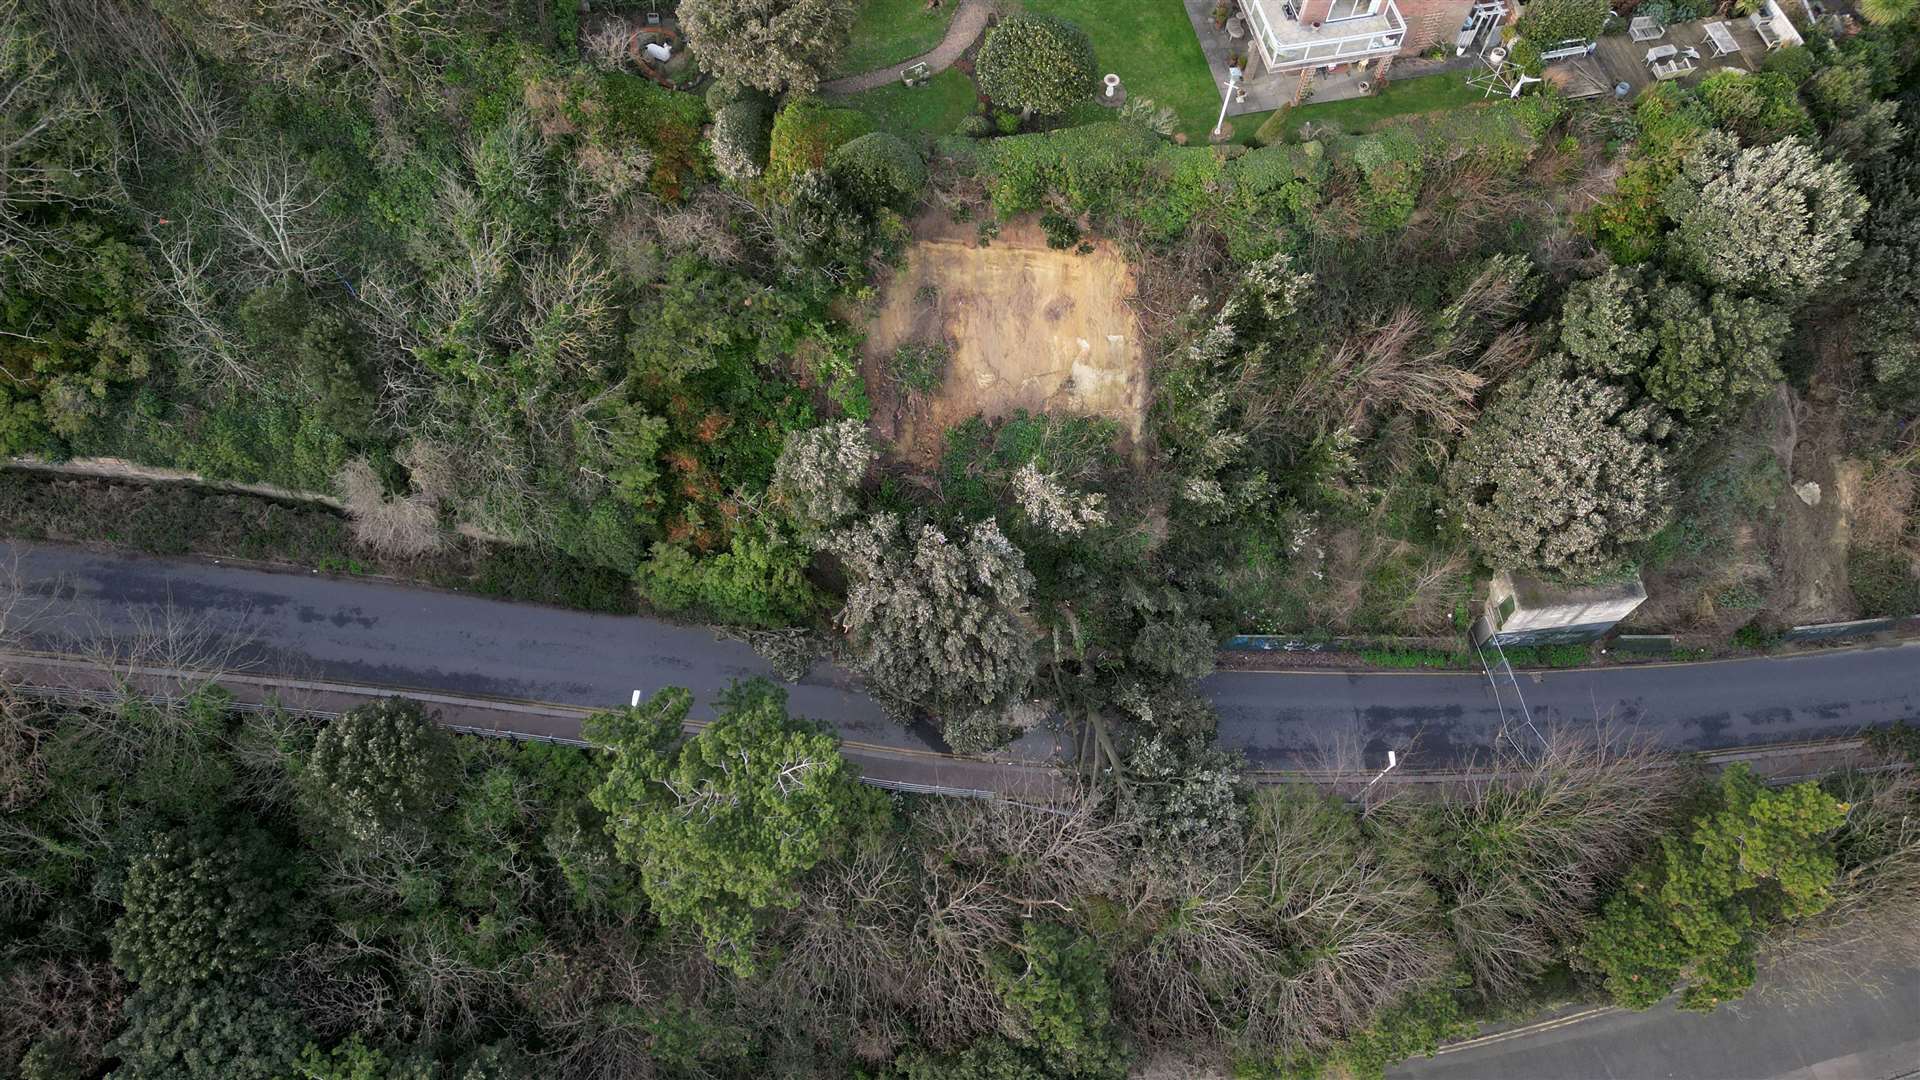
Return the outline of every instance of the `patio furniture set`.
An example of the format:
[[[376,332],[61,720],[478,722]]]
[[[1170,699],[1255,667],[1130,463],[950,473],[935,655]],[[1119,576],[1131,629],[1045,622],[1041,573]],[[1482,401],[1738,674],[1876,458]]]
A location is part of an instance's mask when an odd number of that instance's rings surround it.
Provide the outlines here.
[[[1645,53],[1645,61],[1655,79],[1659,81],[1681,77],[1697,69],[1702,47],[1708,50],[1708,59],[1736,55],[1740,49],[1729,24],[1722,19],[1705,23],[1701,28],[1705,35],[1697,45],[1683,48],[1671,43],[1653,46]],[[1635,42],[1653,41],[1665,36],[1668,28],[1652,16],[1641,16],[1631,19],[1628,36]],[[1748,20],[1767,49],[1778,48],[1782,42],[1770,19],[1760,13],[1754,13]]]

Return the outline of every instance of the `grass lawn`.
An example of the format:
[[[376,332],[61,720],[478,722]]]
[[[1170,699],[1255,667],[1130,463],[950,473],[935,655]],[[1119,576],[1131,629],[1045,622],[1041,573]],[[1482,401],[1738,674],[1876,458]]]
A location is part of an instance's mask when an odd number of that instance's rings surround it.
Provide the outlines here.
[[[895,84],[848,96],[834,102],[859,109],[871,117],[879,129],[903,136],[917,133],[936,137],[951,134],[963,118],[974,110],[976,91],[970,78],[956,68],[939,73],[924,86],[912,88]]]
[[[853,28],[848,46],[836,67],[834,75],[849,75],[891,66],[928,52],[941,40],[960,5],[956,0],[950,0],[937,9],[928,11],[925,0],[864,0]]]
[[[1147,97],[1176,111],[1180,127],[1191,139],[1204,140],[1214,121],[1221,100],[1182,0],[1024,0],[1027,10],[1054,15],[1076,24],[1089,35],[1095,48],[1101,76],[1111,71],[1120,75],[1129,95]]]
[[[1488,100],[1482,89],[1466,85],[1464,72],[1451,72],[1405,80],[1390,81],[1384,89],[1370,97],[1318,104],[1308,103],[1283,114],[1281,133],[1265,141],[1294,141],[1302,124],[1311,123],[1336,127],[1350,134],[1366,132],[1394,117],[1479,104]]]

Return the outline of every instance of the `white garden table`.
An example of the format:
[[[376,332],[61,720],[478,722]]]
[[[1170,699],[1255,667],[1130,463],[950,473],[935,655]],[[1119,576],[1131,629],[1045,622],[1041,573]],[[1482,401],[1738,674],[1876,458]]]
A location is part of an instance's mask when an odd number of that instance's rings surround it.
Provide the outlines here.
[[[1716,20],[1705,24],[1703,28],[1706,34],[1706,40],[1716,57],[1731,55],[1739,52],[1739,47],[1728,24],[1723,21]]]

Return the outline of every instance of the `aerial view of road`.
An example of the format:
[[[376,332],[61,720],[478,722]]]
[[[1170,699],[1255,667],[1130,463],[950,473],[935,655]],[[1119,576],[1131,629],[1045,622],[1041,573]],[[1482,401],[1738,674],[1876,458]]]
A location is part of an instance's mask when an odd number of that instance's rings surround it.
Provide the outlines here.
[[[18,543],[0,548],[29,597],[37,644],[57,651],[99,634],[126,635],[169,621],[244,642],[239,653],[257,671],[402,689],[449,691],[591,707],[623,703],[633,691],[684,685],[706,704],[732,680],[770,672],[750,647],[695,626],[510,603],[395,584]],[[1521,674],[1519,679],[1534,722],[1630,726],[1676,749],[1703,749],[1830,736],[1920,715],[1920,645],[1729,662]],[[1494,743],[1503,726],[1520,724],[1479,673],[1219,672],[1200,684],[1220,710],[1219,744],[1244,752],[1256,768],[1310,760],[1334,744],[1412,752],[1414,765],[1441,765]],[[933,730],[896,725],[845,673],[823,663],[789,691],[794,712],[828,722],[849,742],[924,750],[941,748]]]

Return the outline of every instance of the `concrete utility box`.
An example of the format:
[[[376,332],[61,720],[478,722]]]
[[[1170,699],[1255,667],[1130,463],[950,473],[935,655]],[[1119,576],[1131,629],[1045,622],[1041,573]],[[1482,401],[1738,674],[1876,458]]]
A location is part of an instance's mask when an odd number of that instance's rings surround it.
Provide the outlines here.
[[[1571,644],[1599,639],[1646,600],[1645,586],[1638,576],[1602,585],[1572,586],[1515,573],[1499,572],[1489,583],[1486,624],[1501,645]]]

